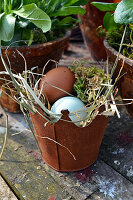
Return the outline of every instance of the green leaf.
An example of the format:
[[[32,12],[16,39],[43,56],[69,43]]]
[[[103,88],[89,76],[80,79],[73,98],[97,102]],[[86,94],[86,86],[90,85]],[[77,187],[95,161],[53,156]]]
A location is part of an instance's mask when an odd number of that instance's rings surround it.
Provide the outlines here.
[[[116,28],[120,27],[120,24],[116,23],[115,24],[114,18],[114,14],[110,13],[112,12],[107,12],[104,17],[103,20],[103,24],[105,28],[105,29],[109,31],[110,30],[116,29]]]
[[[50,30],[51,28],[51,20],[48,15],[39,8],[36,6],[37,5],[33,3],[33,4],[26,5],[21,8],[22,9],[15,11],[14,9],[13,13],[16,14],[21,17],[27,19],[34,24],[39,28],[41,28],[44,33]]]
[[[32,30],[27,29],[23,29],[22,34],[22,40],[26,41],[26,42],[28,45],[29,46],[32,44],[33,40],[33,34]]]
[[[17,25],[21,28],[25,28],[30,24],[28,23],[32,23],[27,20],[22,18],[18,20],[20,21],[17,22]]]
[[[66,17],[59,22],[59,24],[67,24],[73,22],[78,22],[78,20],[74,18],[73,19],[70,15],[69,17]]]
[[[13,37],[14,33],[14,30],[16,18],[14,17],[10,14],[6,15],[3,13],[1,14],[0,15],[0,40],[6,41],[10,41]]]
[[[91,4],[93,5],[101,11],[115,11],[116,7],[117,7],[118,3],[110,3],[96,2],[92,2]]]
[[[10,14],[11,12],[11,0],[4,0],[4,10],[5,14]]]
[[[52,21],[52,28],[55,29],[68,29],[73,27],[73,22],[77,22],[78,24],[78,20],[69,16],[70,17],[66,17],[60,21],[58,20],[57,19]]]
[[[12,10],[18,8],[22,5],[23,5],[23,0],[13,0],[12,3]]]
[[[70,6],[78,2],[80,0],[73,0],[69,1],[71,0],[65,0],[67,1],[63,3],[63,6],[68,7],[66,6]]]
[[[4,0],[0,0],[0,13],[4,12]]]
[[[122,0],[118,5],[115,11],[114,18],[115,22],[118,23],[126,25],[130,23],[133,23],[133,1],[129,0]]]
[[[36,4],[40,1],[36,0],[23,0],[23,5],[26,5],[34,3]]]
[[[47,6],[47,12],[48,14],[54,12],[56,8],[59,3],[59,0],[49,0],[49,2]]]
[[[87,4],[90,0],[81,0],[83,1],[80,0],[74,4],[74,6],[78,6],[82,5],[83,6]]]
[[[74,6],[86,5],[87,4],[89,0],[68,0],[62,5],[66,7],[69,6],[76,5]]]
[[[83,8],[76,6],[71,6],[67,7],[63,7],[56,12],[51,14],[50,16],[65,16],[69,15],[76,14],[84,15],[86,12]]]

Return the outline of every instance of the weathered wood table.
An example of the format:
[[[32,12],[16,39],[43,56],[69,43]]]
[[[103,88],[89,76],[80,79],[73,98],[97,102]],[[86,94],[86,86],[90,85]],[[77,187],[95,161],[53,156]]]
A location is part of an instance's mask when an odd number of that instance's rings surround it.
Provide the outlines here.
[[[84,170],[77,172],[65,173],[57,172],[50,168],[42,161],[40,153],[32,133],[27,128],[22,114],[15,114],[7,113],[9,117],[9,132],[7,145],[2,159],[0,162],[0,173],[17,198],[23,200],[90,200],[88,199],[97,200],[133,200],[133,119],[126,114],[125,108],[121,105],[120,110],[121,118],[119,119],[115,116],[110,118],[101,147],[98,160],[90,167]],[[70,51],[65,54],[59,65],[64,65],[71,64],[74,58],[83,58],[81,57],[89,58],[90,56],[83,45],[74,45],[70,45]],[[5,118],[3,115],[0,119],[0,149],[2,148],[5,132]],[[1,194],[0,200],[12,199],[8,194],[8,197],[4,199]],[[0,180],[0,184],[2,184],[1,179]]]

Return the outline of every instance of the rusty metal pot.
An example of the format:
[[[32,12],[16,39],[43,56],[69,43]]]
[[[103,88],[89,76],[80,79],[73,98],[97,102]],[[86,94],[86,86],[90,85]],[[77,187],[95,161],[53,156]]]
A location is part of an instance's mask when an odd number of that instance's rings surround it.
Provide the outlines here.
[[[68,122],[60,120],[54,124],[46,123],[47,121],[38,113],[34,114],[30,113],[31,120],[33,125],[38,143],[42,152],[42,157],[45,162],[54,169],[58,171],[75,171],[83,169],[89,166],[95,162],[98,156],[99,150],[101,143],[108,121],[109,120],[105,116],[99,115],[95,118],[89,126],[82,128],[83,127],[78,127],[73,123]],[[62,111],[63,114],[61,119],[70,121],[70,118],[68,117],[69,111]],[[40,110],[39,111],[43,114]],[[75,161],[74,156],[76,159]]]
[[[122,99],[133,99],[133,60],[130,59],[126,57],[121,54],[120,53],[118,63],[116,69],[114,73],[114,78],[116,78],[117,77],[122,66],[124,60],[124,65],[121,73],[121,77],[117,83],[118,88]],[[118,55],[118,52],[113,48],[109,45],[107,40],[104,40],[104,44],[107,54],[109,61],[109,63],[111,63],[112,67],[114,63]],[[133,117],[133,104],[129,105],[126,105],[126,109],[127,109],[129,115]],[[129,101],[124,101],[124,103],[129,103]]]
[[[96,29],[100,26],[103,25],[103,18],[105,14],[106,13],[99,10],[90,3],[94,1],[95,0],[90,0],[88,4],[84,6],[85,11],[86,9],[86,14],[82,16],[80,14],[79,17],[81,20],[81,22],[80,27],[83,35],[84,41],[91,54],[92,58],[95,60],[105,60],[107,56],[105,51],[103,43],[103,39],[99,37],[98,33]],[[100,2],[115,3],[121,1],[119,0],[96,0],[96,2]]]
[[[26,60],[27,65],[27,69],[29,69],[29,70],[33,67],[38,66],[38,73],[41,73],[44,66],[49,60],[54,60],[58,62],[59,61],[68,42],[70,37],[70,32],[68,32],[64,35],[65,36],[54,41],[48,42],[43,44],[27,46],[10,47],[6,52],[6,48],[2,47],[2,50],[3,56],[7,64],[8,64],[6,53],[10,60],[11,68],[12,72],[17,73],[21,73],[25,70],[25,66],[24,59],[19,54],[17,51],[17,50],[23,55]],[[11,112],[20,112],[19,105],[15,105],[18,104],[11,98],[14,96],[11,96],[11,97],[3,92],[3,93],[0,99],[2,106]],[[55,63],[51,62],[46,66],[45,71],[46,72],[53,68]],[[0,58],[0,71],[5,71],[5,69],[1,60]],[[3,81],[0,81],[0,87],[3,83]],[[7,93],[11,93],[11,92],[7,90],[6,89]]]

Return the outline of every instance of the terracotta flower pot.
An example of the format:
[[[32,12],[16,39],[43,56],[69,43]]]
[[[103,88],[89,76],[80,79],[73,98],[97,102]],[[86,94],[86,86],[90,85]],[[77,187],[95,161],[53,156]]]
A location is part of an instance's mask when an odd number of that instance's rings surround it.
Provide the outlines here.
[[[95,0],[90,0],[88,4],[84,6],[85,11],[86,9],[86,14],[82,16],[80,14],[79,17],[81,20],[81,22],[80,27],[83,35],[84,41],[90,52],[93,59],[96,60],[105,60],[106,58],[106,54],[103,43],[103,39],[99,37],[96,29],[101,25],[103,25],[103,18],[105,14],[105,12],[99,11],[97,8],[90,4],[90,3],[94,1]],[[96,2],[100,2],[115,3],[121,1],[119,0],[96,0]]]
[[[118,63],[116,69],[114,73],[114,78],[116,78],[117,77],[120,70],[122,66],[124,60],[124,65],[121,74],[122,77],[120,79],[117,83],[118,88],[122,99],[133,99],[133,60],[130,59],[126,57],[121,54],[120,53]],[[108,44],[107,40],[104,40],[104,45],[108,56],[109,62],[113,65],[117,57],[118,53],[117,51]],[[130,116],[131,115],[133,118],[133,104],[129,105],[126,105],[127,110]],[[124,103],[129,103],[129,101],[125,102],[124,100]]]
[[[3,86],[2,91],[2,93],[0,99],[1,103],[3,107],[4,108],[10,112],[12,112],[16,113],[20,112],[20,107],[18,103],[14,100],[14,96],[16,95],[16,92],[14,88],[8,89],[9,88],[4,88]]]
[[[38,68],[37,72],[40,73],[41,73],[44,66],[46,64],[49,59],[54,60],[58,62],[61,57],[66,46],[69,40],[70,36],[70,32],[67,32],[64,37],[58,39],[54,41],[48,42],[43,44],[27,46],[11,47],[7,50],[7,56],[9,57],[11,65],[12,72],[22,73],[25,69],[25,65],[24,60],[19,54],[17,51],[17,50],[25,57],[27,65],[27,68],[30,69],[33,67],[38,66]],[[15,103],[14,102],[10,97],[3,92],[3,93],[0,99],[1,103],[3,107],[8,109],[8,111],[13,112],[18,112],[20,111],[19,106],[14,106],[15,109],[13,110],[12,105],[10,108],[10,104],[8,104],[9,100],[11,104],[11,105]],[[54,67],[53,62],[51,62],[46,66],[45,73]],[[5,49],[3,46],[2,51],[4,58],[8,64],[8,62],[6,56],[6,47]],[[1,58],[0,60],[0,71],[5,71],[5,69],[2,63]],[[0,85],[2,85],[4,81],[0,81]],[[10,93],[10,91],[7,92]]]
[[[35,131],[37,140],[39,145],[42,152],[42,157],[45,162],[54,169],[58,171],[75,171],[83,169],[89,166],[95,162],[98,156],[99,150],[104,133],[108,120],[105,116],[100,115],[96,117],[90,125],[84,128],[78,127],[73,123],[68,122],[60,120],[54,124],[46,123],[46,120],[42,116],[37,113],[33,114],[30,113],[31,120]],[[69,120],[70,122],[70,118],[68,116],[69,111],[62,111],[63,115],[62,114],[62,119]],[[76,160],[72,157],[75,156]],[[48,137],[46,138],[40,138],[42,137]]]

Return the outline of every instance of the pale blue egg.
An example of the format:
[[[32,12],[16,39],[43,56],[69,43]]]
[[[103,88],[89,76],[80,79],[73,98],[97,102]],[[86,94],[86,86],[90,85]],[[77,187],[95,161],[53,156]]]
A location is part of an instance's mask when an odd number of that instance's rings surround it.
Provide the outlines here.
[[[75,97],[68,96],[66,97],[61,98],[54,103],[51,109],[51,111],[55,114],[61,114],[61,111],[64,110],[68,110],[70,112],[69,116],[72,121],[77,125],[79,125],[81,122],[78,121],[83,121],[85,120],[87,116],[87,112],[84,111],[86,111],[85,106],[85,104],[79,99]],[[78,117],[76,116],[77,114],[78,116]],[[59,119],[61,116],[58,118]]]

